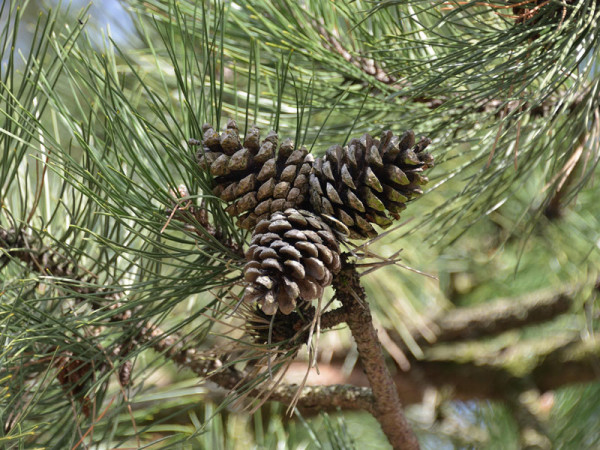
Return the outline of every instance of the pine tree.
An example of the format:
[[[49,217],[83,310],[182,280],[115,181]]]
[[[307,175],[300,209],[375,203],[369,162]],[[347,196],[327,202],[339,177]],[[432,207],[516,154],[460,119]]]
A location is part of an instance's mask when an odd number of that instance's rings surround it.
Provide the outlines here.
[[[595,180],[599,162],[598,48],[600,5],[594,1],[457,2],[416,0],[376,2],[253,0],[246,2],[126,0],[138,38],[130,48],[101,37],[86,10],[51,10],[34,1],[1,4],[0,75],[0,447],[19,448],[179,447],[184,448],[358,447],[388,442],[400,448],[492,448],[594,448],[598,446],[598,285],[600,213]],[[315,415],[322,408],[336,415]]]

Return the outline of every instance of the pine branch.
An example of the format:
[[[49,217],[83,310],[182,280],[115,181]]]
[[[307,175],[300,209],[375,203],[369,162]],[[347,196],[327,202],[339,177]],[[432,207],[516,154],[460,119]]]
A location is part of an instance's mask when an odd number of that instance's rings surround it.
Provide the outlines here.
[[[459,398],[466,394],[471,398],[506,398],[520,378],[528,380],[526,388],[533,386],[542,392],[575,383],[582,383],[600,379],[598,364],[600,360],[600,342],[592,340],[582,340],[578,335],[570,338],[560,337],[543,341],[523,342],[493,350],[487,346],[475,343],[470,343],[459,350],[439,349],[433,354],[426,354],[425,360],[416,363],[416,371],[428,382],[438,386],[447,385],[455,388]]]
[[[599,381],[600,345],[596,342],[583,341],[577,336],[570,339],[564,340],[551,351],[541,349],[530,343],[517,343],[494,352],[484,347],[477,347],[476,343],[459,354],[449,354],[443,357],[438,354],[436,358],[427,354],[423,360],[410,359],[410,370],[396,372],[393,377],[401,402],[405,405],[420,403],[428,389],[435,388],[449,393],[453,399],[465,401],[480,400],[496,400],[505,401],[515,394],[534,388],[542,392],[552,391],[567,386]],[[358,364],[350,374],[345,374],[344,358],[335,356],[331,361],[319,363],[320,372],[325,374],[321,377],[309,378],[309,384],[313,383],[328,384],[328,379],[336,383],[348,383],[355,386],[368,386],[369,382],[362,367]],[[289,369],[288,375],[291,379],[305,372],[305,363],[298,362]],[[526,367],[524,361],[534,361]],[[522,372],[514,371],[521,367]]]
[[[183,338],[173,333],[167,334],[157,326],[146,324],[126,340],[112,350],[113,355],[123,358],[136,347],[148,345],[166,358],[225,389],[233,391],[243,386],[250,377],[245,372],[223,364],[217,356],[209,357],[187,346]],[[1,258],[15,258],[26,265],[28,269],[41,274],[69,279],[83,286],[91,276],[80,277],[60,253],[42,244],[40,240],[34,239],[23,231],[17,232],[0,228],[0,242]],[[367,388],[344,385],[317,387],[302,387],[301,394],[297,395],[298,385],[278,385],[269,395],[269,399],[290,405],[298,397],[297,405],[309,408],[337,407],[351,409],[363,409],[373,413],[373,398],[371,390]],[[94,370],[90,364],[84,365],[73,354],[62,363],[64,367],[77,367],[77,381],[65,370],[61,369],[58,374],[61,384],[76,384],[90,370]],[[346,312],[341,308],[323,313],[321,319],[322,329],[330,328],[340,324],[346,319]],[[110,317],[111,323],[131,319],[135,312],[127,309]],[[120,374],[120,383],[126,386],[129,382],[127,370]],[[84,294],[94,293],[90,287],[76,287],[76,292]],[[111,310],[123,306],[116,295]],[[264,395],[258,388],[250,392],[250,397]],[[99,309],[102,305],[92,302],[92,309]],[[209,232],[218,232],[213,228],[206,227]],[[231,249],[236,251],[237,247]]]
[[[497,335],[503,332],[549,321],[569,310],[573,303],[573,293],[577,288],[568,288],[561,292],[554,293],[546,291],[533,293],[517,299],[503,299],[486,302],[474,307],[464,308],[457,308],[449,311],[445,311],[436,318],[432,319],[432,324],[431,328],[435,330],[435,339],[429,339],[417,330],[410,331],[413,338],[419,345],[434,345],[438,343],[480,338]],[[405,347],[402,338],[392,330],[387,330],[398,345]]]
[[[317,29],[324,42],[324,46],[333,53],[339,55],[348,63],[359,69],[366,75],[385,85],[391,86],[392,92],[404,89],[411,85],[407,80],[399,78],[384,67],[379,60],[363,56],[359,51],[352,52],[345,48],[333,31],[328,30],[321,22],[313,20],[312,25]],[[518,100],[508,101],[496,98],[479,99],[477,107],[471,104],[462,106],[472,108],[474,113],[493,113],[497,115],[501,113],[506,116],[518,110],[527,111],[532,118],[542,118],[547,117],[552,113],[557,102],[562,102],[562,98],[551,98],[532,104]],[[445,96],[437,97],[420,95],[416,96],[398,96],[397,98],[403,103],[407,102],[419,104],[431,110],[437,109],[449,102],[450,98]],[[568,104],[564,111],[571,112],[585,99],[590,89],[588,86],[577,97]]]
[[[361,361],[372,389],[374,398],[374,409],[373,414],[378,421],[393,447],[397,449],[419,449],[418,441],[404,415],[395,384],[389,372],[371,315],[364,290],[360,284],[359,275],[354,266],[348,262],[347,255],[342,255],[342,270],[334,280],[334,287],[337,297],[342,303],[347,312],[347,323],[356,342]]]
[[[191,370],[196,374],[213,382],[222,388],[233,391],[242,387],[248,380],[248,374],[230,366],[223,368],[223,364],[218,357],[210,358],[200,354],[193,348],[186,348],[182,340],[173,335],[165,336],[159,328],[154,328],[151,332],[142,334],[144,340],[139,342],[149,342],[152,348],[180,366]],[[362,409],[373,412],[373,396],[369,388],[346,385],[336,385],[334,386],[306,386],[302,389],[296,405],[309,408],[316,407],[324,408],[331,407],[336,407],[352,409]],[[269,393],[269,399],[290,405],[297,393],[299,387],[296,385],[282,384]],[[249,397],[264,395],[260,390],[255,389],[250,392]]]

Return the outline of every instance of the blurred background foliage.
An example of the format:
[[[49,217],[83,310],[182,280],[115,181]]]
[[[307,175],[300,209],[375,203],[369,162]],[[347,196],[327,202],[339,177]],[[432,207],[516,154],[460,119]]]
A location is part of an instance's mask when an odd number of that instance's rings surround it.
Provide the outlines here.
[[[232,117],[243,131],[255,123],[266,132],[271,128],[320,154],[330,145],[369,132],[414,130],[432,138],[436,166],[430,174],[429,190],[404,213],[402,224],[367,246],[373,257],[358,261],[370,272],[362,278],[387,352],[398,373],[419,369],[421,362],[444,360],[470,367],[506,367],[514,376],[505,390],[483,399],[474,388],[472,397],[436,382],[425,381],[424,396],[406,408],[424,448],[597,448],[600,444],[598,391],[600,366],[597,338],[600,229],[597,177],[599,135],[598,4],[594,1],[509,2],[262,0],[242,2],[162,1],[48,2],[40,1],[4,1],[1,7],[0,164],[0,239],[0,340],[0,443],[8,448],[134,447],[225,448],[388,448],[377,424],[367,413],[343,411],[287,417],[283,406],[268,403],[252,415],[238,403],[220,406],[224,394],[153,350],[150,342],[128,347],[140,324],[160,325],[165,335],[176,333],[201,351],[243,342],[240,321],[227,315],[239,291],[241,258],[226,242],[242,246],[248,235],[237,230],[209,189],[210,179],[197,168],[189,138],[201,139],[203,122],[220,128]],[[450,312],[507,299],[508,303],[568,289],[571,302],[568,309],[532,326],[520,326],[473,341],[434,345],[436,320]],[[347,329],[323,333],[318,384],[351,380],[357,356]],[[204,206],[223,233],[222,240],[191,230],[165,214],[177,201],[173,194],[183,183],[185,200]],[[582,345],[596,376],[562,375],[563,361],[544,366],[552,350]],[[49,258],[44,272],[10,249],[22,247]],[[537,367],[549,367],[561,381],[546,388],[537,384]],[[121,387],[118,376],[133,362],[131,382]],[[400,265],[386,260],[402,249]]]

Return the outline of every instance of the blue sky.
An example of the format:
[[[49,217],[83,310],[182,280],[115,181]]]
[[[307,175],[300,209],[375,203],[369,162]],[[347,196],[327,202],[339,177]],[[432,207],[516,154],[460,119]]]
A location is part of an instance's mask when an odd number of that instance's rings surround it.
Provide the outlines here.
[[[17,54],[21,52],[27,55],[31,46],[32,34],[42,5],[53,8],[60,7],[61,14],[70,22],[75,22],[77,18],[82,17],[86,23],[86,31],[94,43],[101,47],[108,26],[112,38],[119,47],[135,46],[138,41],[136,30],[131,16],[119,0],[39,0],[29,3],[23,17],[24,23],[19,28],[17,39]],[[12,24],[7,24],[9,4],[5,3],[3,13],[0,19],[0,30]],[[7,61],[8,56],[6,52],[4,57],[0,63],[0,74],[2,73]],[[19,0],[13,0],[12,7],[19,6]],[[18,57],[16,64],[21,64]]]
[[[108,24],[110,28],[111,35],[118,45],[127,45],[131,43],[132,39],[135,39],[133,34],[134,26],[130,15],[119,0],[74,0],[68,1],[52,0],[47,2],[56,5],[61,4],[62,9],[68,10],[71,15],[80,16],[87,6],[90,6],[85,16],[88,18],[88,24],[92,30],[97,30],[106,29]]]

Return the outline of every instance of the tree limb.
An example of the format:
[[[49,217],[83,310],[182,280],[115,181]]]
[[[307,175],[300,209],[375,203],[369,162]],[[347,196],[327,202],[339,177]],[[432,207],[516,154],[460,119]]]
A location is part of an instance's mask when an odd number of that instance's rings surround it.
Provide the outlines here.
[[[569,385],[600,381],[600,340],[582,340],[578,335],[557,337],[546,342],[523,342],[516,338],[514,343],[494,349],[487,345],[475,342],[463,345],[457,352],[452,350],[457,344],[450,345],[441,351],[434,346],[429,354],[426,350],[424,360],[410,359],[411,368],[407,371],[397,371],[393,376],[402,404],[420,403],[427,389],[433,388],[448,392],[451,398],[464,401],[481,400],[494,400],[507,401],[516,393],[534,389],[543,393]],[[307,384],[347,383],[358,386],[368,386],[369,382],[361,366],[357,365],[349,375],[343,370],[344,358],[336,357],[328,363],[319,363],[320,372],[325,375],[320,377],[315,375],[308,378]],[[298,362],[289,369],[287,376],[293,378],[305,371],[305,363]]]
[[[373,415],[378,421],[393,447],[397,449],[419,449],[419,443],[404,414],[395,384],[387,367],[386,363],[369,308],[364,291],[359,281],[359,275],[354,266],[348,262],[347,255],[342,255],[342,270],[335,278],[333,284],[337,297],[342,303],[347,313],[347,323],[357,345],[359,355],[373,393],[374,401],[374,408]]]
[[[174,336],[161,336],[162,330],[155,328],[150,332],[142,335],[152,348],[180,366],[191,370],[197,375],[213,382],[224,389],[231,390],[239,389],[248,379],[247,374],[240,370],[230,367],[223,367],[223,363],[216,357],[208,358],[192,348],[185,348],[182,341],[177,341]],[[373,396],[370,388],[348,385],[335,385],[331,386],[304,386],[296,405],[309,408],[315,407],[326,408],[334,406],[349,409],[363,409],[373,413]],[[296,395],[299,386],[295,384],[281,384],[269,393],[269,399],[290,405]],[[250,396],[257,396],[262,393],[257,389],[250,391]]]
[[[436,318],[432,319],[435,336],[434,340],[430,341],[417,330],[412,330],[411,335],[419,345],[432,345],[438,343],[480,338],[497,335],[506,331],[549,321],[569,310],[573,303],[573,292],[577,289],[572,287],[557,293],[546,290],[532,293],[519,298],[501,299],[488,302],[472,307],[464,307],[445,311]],[[402,340],[398,333],[388,330],[395,342],[403,347]]]

